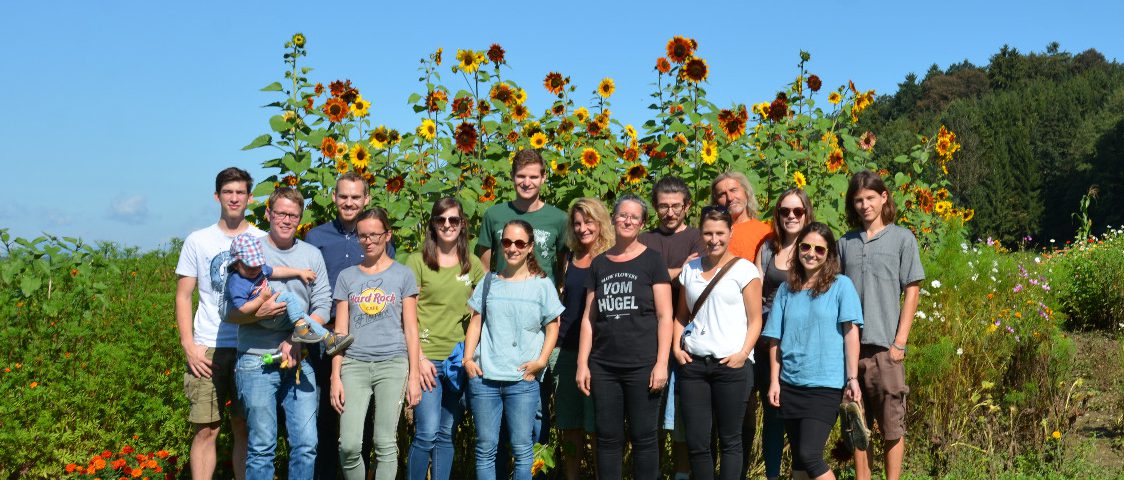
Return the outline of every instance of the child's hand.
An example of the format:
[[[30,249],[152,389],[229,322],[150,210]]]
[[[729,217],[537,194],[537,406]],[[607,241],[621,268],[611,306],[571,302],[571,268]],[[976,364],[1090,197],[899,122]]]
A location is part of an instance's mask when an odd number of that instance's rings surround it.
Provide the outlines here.
[[[299,278],[307,284],[310,284],[315,281],[316,275],[313,271],[309,269],[301,270],[298,274]]]
[[[272,296],[272,291],[269,286],[268,282],[264,282],[255,288],[253,294],[266,297]]]

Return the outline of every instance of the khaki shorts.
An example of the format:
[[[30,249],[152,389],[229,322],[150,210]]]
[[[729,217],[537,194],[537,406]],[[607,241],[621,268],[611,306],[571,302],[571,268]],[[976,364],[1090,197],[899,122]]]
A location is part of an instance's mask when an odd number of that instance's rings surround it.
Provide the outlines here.
[[[863,402],[865,407],[867,425],[873,428],[876,419],[882,432],[883,438],[890,441],[902,438],[905,434],[906,398],[910,390],[905,382],[904,363],[892,360],[888,349],[872,345],[863,345],[860,351],[858,373]]]
[[[234,377],[234,371],[236,356],[236,348],[207,348],[205,355],[212,363],[212,378],[196,377],[188,370],[184,375],[184,392],[190,404],[189,421],[194,424],[211,424],[221,421],[223,417],[222,413],[227,407],[231,407],[231,412],[237,412],[233,405],[237,400]]]

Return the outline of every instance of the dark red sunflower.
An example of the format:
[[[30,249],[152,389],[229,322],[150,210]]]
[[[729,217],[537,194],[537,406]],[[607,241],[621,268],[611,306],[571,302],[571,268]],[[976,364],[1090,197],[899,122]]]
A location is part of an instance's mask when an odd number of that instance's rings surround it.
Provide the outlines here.
[[[501,83],[493,86],[490,92],[490,98],[505,104],[506,105],[510,105],[515,99],[515,93],[513,89],[506,84]]]
[[[719,112],[718,119],[720,126],[727,137],[731,140],[738,138],[744,134],[747,121],[748,121],[748,113],[744,105],[740,105],[734,109],[724,109]]]
[[[770,105],[768,118],[777,123],[787,117],[788,113],[788,108],[787,99],[784,95],[779,95]]]
[[[639,154],[638,149],[633,147],[629,147],[623,151],[622,156],[623,159],[630,162],[635,162],[638,158]]]
[[[808,88],[813,92],[817,92],[822,86],[822,82],[820,78],[816,75],[813,74],[808,77],[807,82]]]
[[[452,103],[451,112],[455,117],[464,118],[468,118],[472,115],[473,101],[471,97],[463,96],[454,99]]]
[[[487,57],[493,62],[497,64],[502,64],[505,60],[505,50],[499,44],[493,43],[487,52]]]
[[[587,132],[590,136],[595,137],[599,136],[602,131],[602,127],[598,122],[593,121],[587,122],[586,127]]]
[[[552,114],[559,117],[562,117],[566,115],[566,104],[558,102],[552,106],[551,111]]]
[[[647,176],[647,170],[645,166],[641,164],[635,164],[630,167],[627,171],[626,176],[627,181],[634,184],[643,181]]]
[[[692,40],[679,36],[675,36],[669,40],[666,47],[668,59],[672,62],[682,64],[694,53],[696,43]]]
[[[571,132],[575,126],[573,122],[566,118],[559,122],[558,126],[556,128],[556,134],[567,134]]]
[[[289,186],[295,186],[299,183],[299,179],[296,176],[292,175],[288,175],[283,178],[283,183]]]
[[[326,137],[322,140],[321,147],[321,151],[324,156],[328,158],[336,158],[338,151],[338,144],[334,138],[330,137]]]
[[[332,96],[338,97],[346,91],[350,86],[350,80],[344,81],[337,80],[329,83],[329,89]]]
[[[405,184],[404,179],[401,175],[399,175],[387,180],[386,189],[389,193],[395,194],[402,190]]]
[[[454,137],[455,137],[456,148],[462,152],[467,154],[471,154],[475,151],[477,139],[477,130],[473,124],[465,122],[457,126]]]
[[[687,80],[693,83],[698,83],[706,80],[708,73],[708,66],[705,60],[695,57],[691,57],[685,64],[681,72],[682,76]]]
[[[567,79],[557,72],[549,72],[545,78],[543,84],[547,91],[556,95],[561,94],[567,83]]]
[[[314,94],[317,96],[322,95],[325,89],[325,88],[323,84],[319,82],[315,84],[314,89]]]
[[[477,106],[480,116],[485,116],[489,114],[491,107],[489,103],[484,101],[480,101]]]
[[[350,105],[354,103],[359,96],[359,91],[354,88],[348,88],[338,97]]]
[[[656,62],[655,68],[658,72],[662,74],[666,74],[670,71],[671,65],[666,57],[659,57]]]
[[[514,143],[518,142],[520,136],[518,132],[514,130],[513,130],[507,134],[506,138],[509,142],[514,144]]]
[[[495,177],[491,175],[487,175],[484,179],[482,183],[483,188],[488,191],[493,191],[497,184]]]
[[[343,120],[349,114],[349,108],[346,102],[338,98],[332,97],[323,105],[322,110],[328,117],[329,121],[337,123]]]

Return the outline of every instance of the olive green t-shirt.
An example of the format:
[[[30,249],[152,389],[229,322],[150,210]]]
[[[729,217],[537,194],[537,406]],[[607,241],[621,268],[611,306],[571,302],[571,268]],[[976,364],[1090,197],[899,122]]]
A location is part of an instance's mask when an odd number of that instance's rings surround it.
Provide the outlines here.
[[[414,272],[420,292],[418,297],[417,312],[419,324],[419,335],[422,352],[428,359],[436,361],[444,360],[452,351],[456,343],[463,341],[469,313],[467,302],[475,287],[484,276],[485,270],[479,259],[470,253],[470,271],[466,274],[462,274],[460,265],[432,270],[425,263],[420,252],[409,255],[404,264]]]

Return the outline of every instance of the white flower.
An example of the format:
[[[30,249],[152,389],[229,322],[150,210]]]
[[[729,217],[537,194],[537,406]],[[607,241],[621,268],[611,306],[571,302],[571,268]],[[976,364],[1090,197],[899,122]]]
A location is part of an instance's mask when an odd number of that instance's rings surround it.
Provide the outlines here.
[[[916,316],[921,319],[926,319],[927,317],[926,313],[922,311],[919,310],[916,312]]]
[[[931,286],[934,288],[939,288],[943,285],[942,284],[939,280],[934,280],[931,282]]]
[[[958,348],[956,351],[956,353],[958,356],[962,356],[963,354],[964,353],[962,348]]]
[[[1041,259],[1040,257],[1036,257],[1035,256],[1034,261],[1036,264],[1041,263]]]
[[[971,278],[972,282],[977,281],[978,277],[978,274],[973,274]]]

